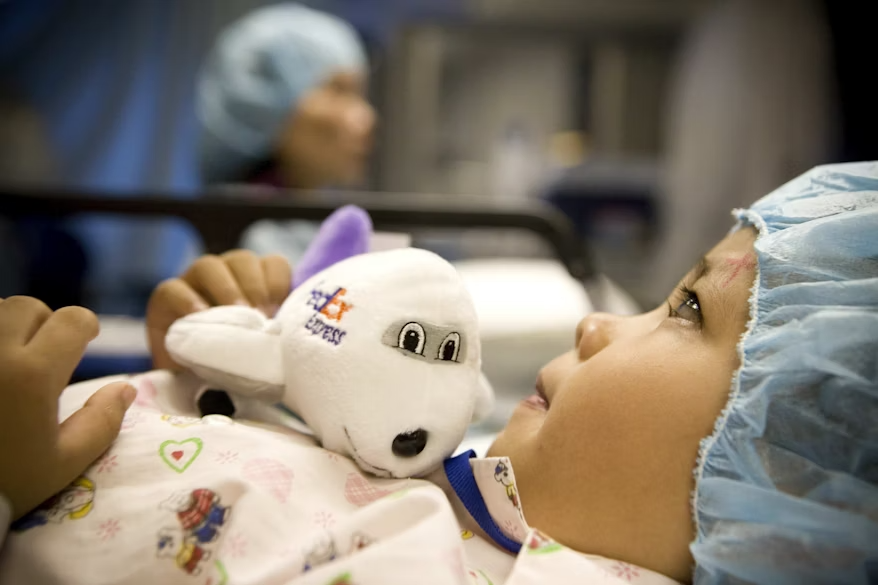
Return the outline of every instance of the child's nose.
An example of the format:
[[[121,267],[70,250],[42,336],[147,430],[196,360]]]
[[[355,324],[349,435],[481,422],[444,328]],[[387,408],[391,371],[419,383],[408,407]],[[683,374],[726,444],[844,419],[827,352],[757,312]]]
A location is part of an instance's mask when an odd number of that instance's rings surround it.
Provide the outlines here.
[[[586,360],[601,351],[612,342],[615,328],[621,317],[605,313],[593,313],[581,320],[576,329],[576,347],[580,360]]]

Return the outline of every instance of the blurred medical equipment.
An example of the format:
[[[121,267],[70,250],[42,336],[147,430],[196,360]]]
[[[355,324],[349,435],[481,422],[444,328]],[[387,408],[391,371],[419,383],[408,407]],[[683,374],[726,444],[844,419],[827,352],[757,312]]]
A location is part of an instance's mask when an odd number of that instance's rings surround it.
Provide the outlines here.
[[[385,66],[376,71],[384,130],[380,147],[380,184],[381,190],[418,193],[463,193],[475,196],[503,195],[504,164],[524,151],[534,158],[544,158],[549,137],[558,132],[577,130],[587,135],[589,150],[600,156],[659,156],[661,140],[661,121],[666,85],[678,41],[704,1],[690,0],[596,2],[588,0],[471,0],[464,18],[446,21],[410,22],[401,28],[385,56]],[[529,168],[520,173],[531,196],[539,190],[540,180]],[[537,168],[548,166],[546,160],[531,160],[530,164]]]

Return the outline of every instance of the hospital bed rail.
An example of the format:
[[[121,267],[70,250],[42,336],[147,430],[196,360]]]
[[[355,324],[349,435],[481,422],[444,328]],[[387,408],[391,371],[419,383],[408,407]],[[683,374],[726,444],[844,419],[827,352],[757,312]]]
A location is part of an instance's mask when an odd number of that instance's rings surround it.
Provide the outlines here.
[[[588,246],[564,215],[549,205],[538,201],[522,202],[505,202],[485,201],[477,197],[438,196],[415,194],[355,192],[296,192],[282,200],[259,199],[259,191],[248,187],[226,187],[204,192],[201,196],[181,198],[158,193],[103,193],[42,189],[15,189],[0,187],[0,215],[15,219],[29,216],[64,217],[85,213],[123,214],[144,217],[177,217],[188,221],[201,236],[208,253],[219,253],[236,247],[245,229],[255,221],[296,219],[320,221],[341,205],[356,204],[370,213],[376,231],[406,231],[416,228],[468,229],[473,228],[502,229],[520,229],[534,233],[547,243],[572,276],[589,288],[597,276]]]

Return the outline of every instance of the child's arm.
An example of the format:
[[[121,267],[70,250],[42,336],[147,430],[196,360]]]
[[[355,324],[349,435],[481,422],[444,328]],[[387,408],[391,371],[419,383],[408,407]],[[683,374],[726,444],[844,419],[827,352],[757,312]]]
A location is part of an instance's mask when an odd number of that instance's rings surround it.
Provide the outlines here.
[[[8,520],[18,518],[70,483],[109,447],[118,434],[124,414],[136,395],[135,389],[124,383],[109,384],[93,395],[81,409],[59,424],[58,419],[58,401],[87,345],[98,334],[98,323],[94,313],[79,307],[69,307],[53,312],[36,298],[13,297],[0,302],[0,499],[5,499],[8,510],[0,511],[0,517],[9,516],[0,526],[0,534],[6,530]]]
[[[152,294],[147,309],[146,320],[149,343],[155,368],[178,368],[164,348],[164,338],[171,324],[181,317],[213,306],[238,304],[256,307],[269,316],[273,316],[290,291],[292,279],[290,264],[281,256],[268,256],[261,258],[246,250],[234,250],[220,256],[208,255],[200,257],[181,277],[162,282]]]

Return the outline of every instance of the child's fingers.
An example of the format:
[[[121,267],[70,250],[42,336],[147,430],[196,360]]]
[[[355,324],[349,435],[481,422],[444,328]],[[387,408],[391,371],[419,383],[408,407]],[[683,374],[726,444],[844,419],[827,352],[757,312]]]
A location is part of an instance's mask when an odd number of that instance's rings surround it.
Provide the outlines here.
[[[150,327],[167,329],[175,320],[189,314],[209,308],[208,304],[188,283],[181,279],[176,278],[166,280],[159,284],[150,297],[147,310],[147,320]]]
[[[226,262],[232,273],[251,305],[267,313],[269,308],[269,295],[260,260],[255,254],[247,250],[233,250],[222,255],[222,259]]]
[[[268,292],[269,303],[273,309],[272,313],[280,306],[289,294],[292,286],[292,270],[290,264],[283,256],[277,255],[270,255],[261,259],[262,268]],[[272,314],[268,316],[275,316]]]
[[[166,368],[174,370],[177,366],[166,351],[164,340],[168,330],[175,320],[195,312],[209,308],[207,302],[187,283],[181,279],[169,279],[161,283],[152,294],[149,301],[146,314],[147,336],[155,368],[162,369]]]
[[[5,343],[11,343],[17,345],[26,345],[53,312],[43,303],[35,298],[22,296],[13,296],[0,303],[0,339]]]
[[[249,304],[246,297],[236,281],[230,269],[220,257],[213,255],[206,255],[196,260],[187,272],[181,278],[206,300],[214,305],[220,305]]]
[[[81,359],[89,342],[99,334],[99,323],[95,314],[87,309],[80,307],[65,307],[51,314],[39,330],[28,344],[28,349],[51,360],[51,372],[54,380],[58,382],[57,393],[61,392]]]
[[[83,407],[68,418],[60,426],[58,444],[59,460],[56,464],[60,467],[59,472],[69,481],[79,475],[104,452],[108,449],[119,433],[124,415],[136,396],[136,390],[127,382],[116,382],[103,387],[90,397]]]
[[[164,344],[164,340],[167,330],[162,330],[148,329],[148,341],[152,356],[153,366],[156,369],[161,369],[178,370],[182,368],[172,359]]]

